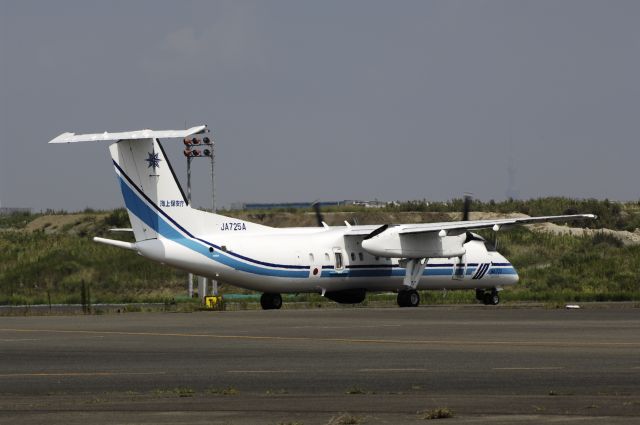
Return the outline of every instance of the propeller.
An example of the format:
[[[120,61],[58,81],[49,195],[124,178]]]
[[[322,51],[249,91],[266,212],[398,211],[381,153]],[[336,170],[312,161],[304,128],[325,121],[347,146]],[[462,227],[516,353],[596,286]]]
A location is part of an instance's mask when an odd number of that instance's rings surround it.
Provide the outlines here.
[[[462,221],[468,221],[469,219],[469,213],[472,200],[472,195],[468,193],[464,195],[463,207],[462,216]]]
[[[469,193],[465,193],[464,197],[463,206],[462,217],[462,221],[469,221],[469,216],[470,208],[472,201],[472,195]],[[472,240],[477,240],[486,241],[484,238],[478,237],[474,234],[468,231],[467,230],[464,244]],[[493,238],[488,241],[494,246],[494,249],[497,249],[498,243],[497,231],[493,231]]]
[[[465,193],[463,200],[462,221],[469,221],[469,216],[472,199],[471,193]],[[472,240],[479,240],[475,235],[468,231],[466,231],[466,238],[464,244]]]
[[[312,205],[313,208],[315,212],[318,227],[324,227],[324,223],[323,225],[324,220],[323,216],[321,212],[320,203],[319,201],[315,201]]]

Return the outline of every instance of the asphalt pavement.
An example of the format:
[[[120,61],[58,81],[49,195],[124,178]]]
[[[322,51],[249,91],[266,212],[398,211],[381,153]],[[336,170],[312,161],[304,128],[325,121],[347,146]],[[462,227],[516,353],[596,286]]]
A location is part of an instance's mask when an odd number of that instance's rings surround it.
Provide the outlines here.
[[[454,416],[445,423],[640,423],[640,308],[592,308],[576,310],[479,306],[427,306],[416,308],[351,308],[296,310],[177,313],[136,313],[83,316],[46,316],[0,317],[0,423],[168,423],[283,424],[373,423],[422,423],[432,409],[443,409]]]

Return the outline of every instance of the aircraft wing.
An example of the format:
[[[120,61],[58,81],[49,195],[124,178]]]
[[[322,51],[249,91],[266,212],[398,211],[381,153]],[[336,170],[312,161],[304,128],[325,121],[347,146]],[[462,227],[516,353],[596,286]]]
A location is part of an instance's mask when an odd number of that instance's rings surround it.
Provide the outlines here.
[[[513,218],[444,222],[391,225],[373,226],[359,226],[351,228],[344,233],[345,236],[374,236],[382,233],[389,229],[399,234],[411,234],[446,231],[460,231],[454,233],[459,233],[468,230],[476,230],[490,228],[497,230],[508,226],[531,224],[545,222],[551,222],[594,219],[598,217],[593,214],[578,214],[574,215],[565,215]]]
[[[597,218],[592,214],[578,214],[576,215],[568,215],[477,220],[447,222],[407,224],[391,226],[386,224],[379,227],[363,238],[361,245],[363,249],[373,255],[391,258],[404,258],[413,259],[461,257],[466,251],[465,246],[468,236],[467,231],[492,228],[495,232],[505,227],[543,222],[581,220]],[[420,270],[425,262],[413,262],[410,269],[416,271],[417,275],[412,272],[405,277],[405,284],[415,287]]]
[[[64,133],[51,140],[49,143],[55,144],[60,143],[72,143],[94,141],[110,141],[129,140],[142,139],[165,138],[183,138],[191,135],[203,133],[207,129],[206,125],[202,125],[183,130],[166,130],[156,131],[147,129],[127,132],[110,132],[86,134]]]
[[[461,221],[433,223],[403,224],[398,230],[398,234],[404,234],[434,232],[456,230],[476,230],[490,228],[497,230],[503,227],[547,222],[551,222],[581,220],[593,219],[598,218],[593,214],[576,214],[574,215],[568,215],[546,216],[498,219],[481,220]]]
[[[344,232],[344,236],[366,236],[370,234],[377,229],[381,227],[381,225],[363,225],[359,226],[354,226],[348,230]]]

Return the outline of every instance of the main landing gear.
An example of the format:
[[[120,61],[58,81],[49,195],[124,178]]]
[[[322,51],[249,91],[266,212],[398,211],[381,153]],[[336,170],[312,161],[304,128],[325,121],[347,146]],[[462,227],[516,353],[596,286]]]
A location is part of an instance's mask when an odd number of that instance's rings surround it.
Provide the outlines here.
[[[260,299],[260,303],[263,310],[280,309],[282,305],[282,298],[280,294],[276,293],[263,293]]]
[[[494,288],[490,291],[486,291],[482,289],[476,289],[476,299],[482,302],[486,305],[498,305],[500,301],[500,298],[497,290]]]
[[[412,290],[402,290],[398,292],[397,298],[397,302],[398,306],[403,307],[417,307],[420,302],[420,298],[419,294],[416,290],[410,289]]]

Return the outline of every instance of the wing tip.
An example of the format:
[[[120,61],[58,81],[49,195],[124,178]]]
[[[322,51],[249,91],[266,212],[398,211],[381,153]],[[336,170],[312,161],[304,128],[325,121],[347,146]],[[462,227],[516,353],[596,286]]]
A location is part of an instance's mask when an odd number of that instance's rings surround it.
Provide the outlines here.
[[[68,143],[69,143],[67,139],[74,136],[76,134],[71,132],[66,132],[59,135],[53,139],[48,142],[49,144]]]

